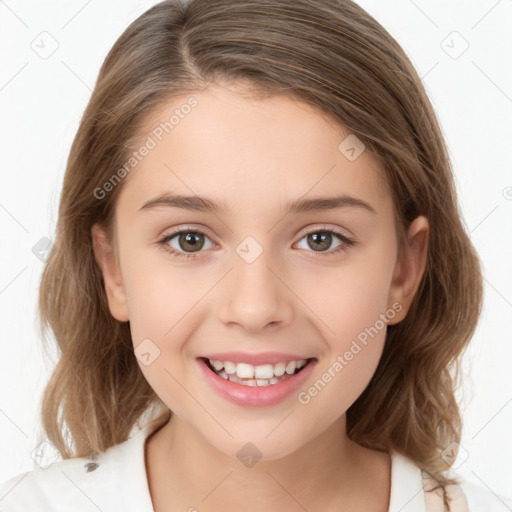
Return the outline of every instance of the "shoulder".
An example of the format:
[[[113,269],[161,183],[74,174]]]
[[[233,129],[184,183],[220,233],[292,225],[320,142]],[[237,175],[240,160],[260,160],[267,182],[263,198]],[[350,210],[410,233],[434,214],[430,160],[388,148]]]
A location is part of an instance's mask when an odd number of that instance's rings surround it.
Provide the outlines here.
[[[112,510],[123,510],[123,512],[153,512],[147,480],[144,456],[144,445],[147,437],[159,423],[152,422],[136,434],[125,441],[89,458],[75,458],[60,460],[45,468],[39,468],[14,476],[0,485],[0,511],[5,512],[76,512],[92,512]]]
[[[98,465],[93,459],[73,458],[58,461],[46,468],[38,468],[15,476],[0,485],[0,506],[2,511],[10,512],[38,510],[45,512],[51,510],[57,512],[68,510],[71,505],[76,511],[89,510],[81,507],[84,496],[80,496],[82,488],[86,490],[98,482]]]
[[[512,509],[512,496],[504,496],[484,487],[462,479],[460,486],[461,490],[467,498],[470,512],[484,510],[487,512],[510,512]]]
[[[512,499],[494,493],[488,489],[463,479],[458,475],[450,475],[457,477],[458,483],[445,486],[441,486],[425,472],[422,472],[422,478],[424,494],[427,512],[443,512],[448,509],[451,512],[510,512],[512,505]]]
[[[391,449],[391,491],[389,512],[512,512],[512,498],[496,494],[486,487],[475,484],[466,480],[455,472],[451,471],[448,475],[459,483],[443,487],[427,473],[421,470],[411,458]]]

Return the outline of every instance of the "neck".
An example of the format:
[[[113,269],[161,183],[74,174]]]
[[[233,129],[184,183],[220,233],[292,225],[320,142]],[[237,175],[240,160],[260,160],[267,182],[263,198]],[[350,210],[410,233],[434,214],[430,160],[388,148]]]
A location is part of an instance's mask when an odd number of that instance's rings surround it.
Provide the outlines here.
[[[173,415],[169,422],[148,438],[147,457],[148,481],[155,511],[170,510],[170,504],[181,510],[224,510],[246,510],[249,503],[252,511],[281,510],[318,509],[321,505],[325,511],[331,503],[334,511],[342,503],[356,511],[363,487],[375,485],[369,477],[378,453],[381,475],[383,467],[383,454],[361,447],[349,439],[346,434],[346,415],[342,416],[324,433],[287,456],[273,460],[260,459],[255,462],[228,456],[211,445],[191,427]],[[387,505],[389,486],[384,485],[383,494]],[[390,479],[388,474],[384,483]]]

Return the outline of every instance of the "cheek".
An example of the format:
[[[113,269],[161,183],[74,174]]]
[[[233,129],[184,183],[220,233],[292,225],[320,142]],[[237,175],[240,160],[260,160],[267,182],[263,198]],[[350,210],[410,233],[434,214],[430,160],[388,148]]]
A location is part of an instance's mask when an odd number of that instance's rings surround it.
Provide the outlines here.
[[[200,323],[204,304],[201,300],[215,282],[216,277],[195,272],[186,271],[184,266],[169,264],[166,260],[166,254],[164,250],[153,251],[127,246],[124,254],[128,255],[122,263],[124,283],[130,318],[130,326],[132,341],[139,366],[147,381],[163,401],[174,411],[178,412],[186,395],[180,383],[191,377],[188,373],[192,370],[182,362],[190,360],[190,347],[188,342],[192,333]]]
[[[328,358],[317,370],[314,379],[305,387],[298,392],[297,397],[298,407],[301,408],[300,414],[309,419],[304,425],[311,435],[325,428],[325,426],[333,423],[350,408],[363,392],[371,380],[379,361],[384,343],[386,330],[385,328],[370,336],[363,342],[356,338],[343,342],[340,346],[340,350],[332,352],[332,357]]]
[[[393,318],[393,309],[386,307],[385,294],[368,285],[360,288],[360,292],[343,298],[337,302],[336,307],[331,312],[324,311],[324,318],[334,332],[325,335],[325,350],[317,365],[314,378],[297,394],[297,400],[304,413],[316,420],[309,426],[313,431],[333,422],[348,410],[366,388],[377,368],[385,343],[387,328],[386,318]]]
[[[186,414],[186,408],[182,410],[183,403],[187,403],[187,396],[180,384],[186,381],[187,366],[183,364],[184,354],[190,334],[190,322],[195,312],[192,306],[198,299],[193,286],[183,278],[183,272],[162,272],[159,267],[152,266],[151,269],[133,265],[132,272],[126,286],[132,341],[139,366],[146,380],[162,401],[176,414]]]
[[[123,263],[123,274],[126,295],[130,317],[130,324],[135,345],[145,338],[153,338],[157,340],[167,339],[174,334],[173,329],[186,317],[188,322],[188,313],[201,298],[208,289],[208,280],[206,275],[195,272],[186,271],[185,267],[167,262],[165,250],[161,249],[142,250],[135,247],[127,247],[128,256]]]
[[[315,315],[325,340],[327,340],[332,350],[343,350],[348,340],[355,337],[366,328],[372,326],[388,308],[388,297],[393,268],[393,255],[376,246],[374,250],[352,255],[337,266],[319,267],[313,272],[305,273],[308,277],[297,277],[295,292]]]
[[[365,389],[372,377],[380,359],[386,338],[387,326],[386,320],[394,317],[395,311],[387,302],[389,289],[393,268],[393,255],[377,250],[364,258],[360,257],[354,265],[341,266],[335,273],[331,268],[329,278],[317,273],[316,282],[323,284],[309,290],[308,304],[321,320],[317,325],[322,325],[324,344],[323,358],[319,361],[314,380],[298,394],[298,402],[321,423],[333,421],[347,410]]]

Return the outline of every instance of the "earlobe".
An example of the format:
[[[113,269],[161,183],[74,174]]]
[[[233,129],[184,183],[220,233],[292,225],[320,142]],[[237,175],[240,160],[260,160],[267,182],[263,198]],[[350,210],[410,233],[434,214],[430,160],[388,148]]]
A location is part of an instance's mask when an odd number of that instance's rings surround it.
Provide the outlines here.
[[[119,264],[115,256],[112,246],[104,229],[95,223],[91,229],[95,259],[101,270],[105,285],[105,289],[108,301],[110,314],[119,321],[124,322],[129,320],[129,316],[125,291]]]
[[[399,303],[402,307],[399,313],[395,316],[393,320],[388,322],[389,325],[398,323],[405,318],[413,300],[426,267],[426,261],[428,249],[429,227],[428,220],[423,216],[419,216],[410,224],[407,235],[407,243],[398,258],[395,267],[389,294],[388,305],[390,308],[394,302]]]

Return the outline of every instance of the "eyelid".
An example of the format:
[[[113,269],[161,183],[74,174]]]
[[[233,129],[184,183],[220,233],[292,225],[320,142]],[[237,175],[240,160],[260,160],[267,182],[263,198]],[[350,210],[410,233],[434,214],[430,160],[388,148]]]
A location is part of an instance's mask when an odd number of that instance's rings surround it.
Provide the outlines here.
[[[314,226],[311,228],[305,228],[305,231],[301,232],[300,239],[309,234],[314,233],[321,231],[327,231],[335,233],[339,235],[355,241],[355,237],[351,235],[348,231],[343,228],[337,227],[333,227],[327,224],[319,224]]]
[[[189,233],[197,233],[205,236],[209,238],[213,243],[215,237],[211,236],[209,232],[208,228],[202,226],[196,227],[190,225],[184,224],[186,225],[181,225],[177,227],[166,230],[167,233],[160,236],[159,240],[166,238],[168,239],[173,237],[179,234],[184,232]]]

